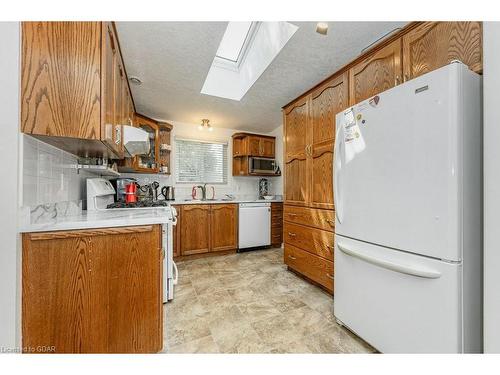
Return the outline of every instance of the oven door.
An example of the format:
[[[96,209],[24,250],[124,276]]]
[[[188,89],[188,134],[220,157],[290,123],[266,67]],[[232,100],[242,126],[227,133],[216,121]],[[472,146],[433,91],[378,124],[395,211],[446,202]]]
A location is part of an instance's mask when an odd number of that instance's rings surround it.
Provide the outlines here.
[[[253,157],[249,157],[249,174],[256,174],[263,175],[261,174],[275,175],[275,159],[267,158]]]

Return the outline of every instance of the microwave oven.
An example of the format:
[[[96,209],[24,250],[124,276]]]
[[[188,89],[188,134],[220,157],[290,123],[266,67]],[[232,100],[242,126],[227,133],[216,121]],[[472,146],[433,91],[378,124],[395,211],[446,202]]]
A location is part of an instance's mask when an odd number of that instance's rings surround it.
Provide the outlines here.
[[[269,158],[253,157],[249,157],[249,174],[257,174],[262,175],[264,174],[275,175],[276,165],[275,159]]]

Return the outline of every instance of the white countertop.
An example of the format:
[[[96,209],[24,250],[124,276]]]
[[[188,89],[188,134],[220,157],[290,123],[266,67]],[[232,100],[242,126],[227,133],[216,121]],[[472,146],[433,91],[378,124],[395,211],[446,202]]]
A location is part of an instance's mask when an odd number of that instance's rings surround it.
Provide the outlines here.
[[[170,201],[170,204],[174,205],[193,204],[228,204],[251,203],[257,203],[255,202],[264,203],[280,203],[284,201],[281,199],[273,199],[269,200],[259,199],[244,199],[222,200],[224,199],[206,200],[177,199],[174,201]]]
[[[49,221],[45,221],[40,223],[33,223],[21,225],[19,232],[38,232],[100,228],[130,226],[161,224],[165,224],[172,220],[171,209],[162,207],[164,208],[117,209],[110,209],[102,211],[92,212],[82,211],[80,215],[57,217]]]

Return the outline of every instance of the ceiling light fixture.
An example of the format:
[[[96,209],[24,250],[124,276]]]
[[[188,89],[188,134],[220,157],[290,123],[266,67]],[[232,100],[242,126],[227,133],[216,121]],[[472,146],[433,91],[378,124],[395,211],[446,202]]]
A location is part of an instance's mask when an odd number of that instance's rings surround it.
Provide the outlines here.
[[[198,127],[199,130],[204,130],[206,128],[209,132],[213,131],[213,127],[209,124],[209,119],[202,119],[202,122]]]
[[[323,35],[327,35],[328,29],[328,23],[326,22],[318,22],[316,28],[316,32]]]
[[[133,76],[132,75],[129,79],[130,82],[137,85],[141,85],[142,83],[142,81],[137,77]]]

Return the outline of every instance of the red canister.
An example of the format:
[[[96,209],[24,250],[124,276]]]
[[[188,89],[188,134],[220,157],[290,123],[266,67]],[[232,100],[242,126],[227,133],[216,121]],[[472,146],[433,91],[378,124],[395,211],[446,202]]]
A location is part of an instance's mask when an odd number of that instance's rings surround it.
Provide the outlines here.
[[[136,183],[130,183],[125,185],[125,197],[126,203],[133,203],[137,202],[137,187]]]

